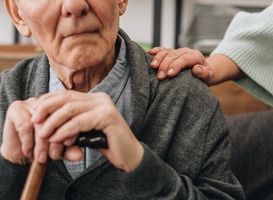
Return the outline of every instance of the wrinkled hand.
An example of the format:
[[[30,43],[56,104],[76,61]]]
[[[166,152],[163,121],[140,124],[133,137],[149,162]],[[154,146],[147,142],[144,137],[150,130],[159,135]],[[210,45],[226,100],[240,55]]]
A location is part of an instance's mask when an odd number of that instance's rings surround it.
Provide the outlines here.
[[[163,80],[168,77],[173,77],[179,74],[183,69],[188,68],[192,68],[192,73],[201,79],[207,83],[205,84],[211,85],[213,81],[213,72],[210,67],[210,66],[206,61],[204,55],[200,51],[188,48],[183,48],[175,49],[159,47],[155,47],[148,52],[152,55],[155,55],[153,60],[151,64],[151,68],[158,69],[157,77],[159,80]]]
[[[10,106],[7,111],[6,118],[3,131],[3,142],[1,146],[1,153],[3,157],[10,161],[14,163],[21,164],[28,162],[32,159],[33,155],[34,141],[34,125],[31,121],[31,117],[33,112],[33,106],[37,100],[36,98],[31,98],[24,101],[14,101]]]
[[[240,69],[235,62],[228,57],[222,54],[215,54],[210,56],[205,59],[204,55],[200,51],[192,49],[187,48],[171,49],[160,47],[155,47],[148,52],[152,55],[155,55],[153,60],[151,64],[151,68],[158,69],[157,79],[162,80],[168,77],[173,77],[179,74],[183,69],[188,68],[192,68],[192,74],[204,81],[208,86],[216,85],[225,81],[238,79],[246,75]]]
[[[32,120],[36,125],[37,132],[36,141],[40,144],[35,146],[35,154],[38,158],[46,152],[53,159],[58,159],[63,154],[63,145],[66,146],[63,157],[68,160],[73,161],[81,159],[83,155],[80,147],[73,145],[80,132],[85,132],[91,130],[102,130],[106,135],[109,149],[98,149],[102,154],[107,157],[110,162],[118,168],[128,172],[133,170],[138,166],[142,159],[144,152],[143,148],[139,141],[136,138],[108,95],[104,93],[99,93],[89,94],[72,91],[63,90],[58,92],[50,93],[41,96],[35,104]],[[44,141],[48,141],[50,145],[46,145]],[[38,160],[39,162],[43,162],[43,160]]]

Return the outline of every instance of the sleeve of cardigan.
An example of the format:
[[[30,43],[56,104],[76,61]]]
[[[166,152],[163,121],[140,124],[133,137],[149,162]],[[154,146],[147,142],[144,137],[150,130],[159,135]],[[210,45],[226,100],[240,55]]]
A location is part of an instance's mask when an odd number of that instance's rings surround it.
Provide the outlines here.
[[[222,41],[211,54],[223,54],[232,59],[247,76],[236,81],[239,85],[255,96],[273,107],[273,81],[272,77],[273,71],[273,20],[273,3],[264,10],[258,13],[239,12],[234,18],[230,24]]]
[[[213,134],[207,138],[207,142],[203,149],[203,155],[202,166],[198,175],[194,178],[184,174],[180,174],[167,164],[160,159],[150,148],[144,145],[145,153],[142,163],[134,172],[127,174],[120,171],[120,177],[123,182],[126,189],[136,199],[156,199],[160,200],[171,199],[185,199],[200,200],[207,199],[244,200],[244,195],[242,187],[231,171],[229,166],[230,154],[230,142],[228,138],[228,134],[218,134],[220,129],[219,124],[214,124],[208,131],[213,132],[220,137],[216,138]],[[213,123],[219,122],[216,115],[212,122]],[[213,129],[219,129],[217,130],[211,130]]]
[[[7,200],[15,199],[19,199],[23,188],[30,165],[20,165],[14,164],[5,159],[1,154],[0,157],[0,199]]]
[[[150,132],[155,131],[154,138],[155,146],[151,145],[152,142],[146,141],[144,147],[145,151],[143,160],[138,168],[131,173],[127,174],[121,172],[120,177],[126,190],[136,199],[194,199],[198,200],[205,199],[239,200],[244,198],[243,190],[240,184],[233,174],[230,169],[230,161],[231,147],[227,125],[220,108],[219,103],[211,94],[205,84],[201,84],[198,78],[193,79],[190,70],[184,73],[182,73],[176,78],[170,79],[161,84],[157,94],[157,98],[154,101],[155,105],[150,106],[148,113],[155,113],[147,118],[148,123],[157,124],[147,131]],[[159,152],[165,151],[164,156]],[[163,140],[169,143],[161,143]]]

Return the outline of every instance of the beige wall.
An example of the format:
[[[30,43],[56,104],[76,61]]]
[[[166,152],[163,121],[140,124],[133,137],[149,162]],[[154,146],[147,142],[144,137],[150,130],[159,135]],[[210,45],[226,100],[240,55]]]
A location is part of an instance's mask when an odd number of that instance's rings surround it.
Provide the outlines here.
[[[10,21],[8,16],[5,10],[4,6],[3,1],[0,1],[0,44],[5,44],[14,42],[13,41],[13,27],[11,21]]]

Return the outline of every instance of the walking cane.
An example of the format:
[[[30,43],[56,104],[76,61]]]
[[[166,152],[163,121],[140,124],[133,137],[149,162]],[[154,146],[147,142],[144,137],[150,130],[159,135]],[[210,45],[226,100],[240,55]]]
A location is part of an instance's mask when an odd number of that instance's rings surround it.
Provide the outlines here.
[[[42,184],[43,178],[44,175],[47,167],[47,163],[43,164],[39,163],[35,158],[32,163],[26,180],[23,191],[21,195],[20,200],[34,200],[38,199],[39,192]]]
[[[43,178],[47,168],[47,163],[43,164],[39,163],[36,159],[34,159],[31,165],[23,190],[21,194],[20,200],[37,200],[39,195],[40,190],[43,180]],[[90,130],[92,131],[85,132],[81,132],[75,143],[77,145],[81,147],[88,147],[93,149],[102,148],[108,148],[107,139],[104,133],[100,131]]]

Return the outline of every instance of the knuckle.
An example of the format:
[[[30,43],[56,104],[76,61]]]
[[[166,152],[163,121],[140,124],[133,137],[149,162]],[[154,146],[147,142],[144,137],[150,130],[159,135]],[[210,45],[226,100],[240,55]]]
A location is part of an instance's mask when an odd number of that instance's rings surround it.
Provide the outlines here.
[[[26,101],[30,103],[36,102],[37,100],[37,98],[33,97],[30,98],[26,100]]]
[[[112,116],[116,116],[114,115],[115,111],[115,110],[113,106],[109,104],[106,104],[103,108],[102,106],[102,111],[101,112],[105,114],[105,116],[109,117],[110,119],[111,117]]]
[[[178,59],[181,64],[181,65],[185,65],[187,62],[187,57],[185,56],[180,56]]]
[[[171,57],[177,57],[181,55],[181,53],[182,55],[184,51],[181,47],[180,49],[168,49],[168,54],[167,55]]]
[[[60,92],[60,96],[62,100],[66,101],[70,99],[72,95],[72,92],[70,91],[63,90],[61,91]]]
[[[44,101],[48,99],[49,97],[48,96],[50,95],[46,94],[43,94],[43,95],[39,97],[40,102],[41,101]]]
[[[77,109],[78,111],[77,106],[73,103],[68,103],[64,105],[64,110],[69,114],[73,114],[77,113]]]
[[[204,61],[204,56],[199,50],[195,50],[193,53],[197,58],[199,61],[199,63],[203,63]]]
[[[18,122],[17,126],[17,130],[20,132],[30,132],[33,126],[31,122]]]
[[[169,51],[167,55],[167,57],[172,58],[174,58],[178,57],[179,53],[176,51]]]
[[[188,52],[192,50],[188,47],[184,47],[179,49],[183,52]]]
[[[17,100],[15,101],[14,101],[10,104],[9,109],[10,110],[14,109],[15,110],[22,108],[23,104],[23,101]]]
[[[107,101],[105,102],[109,101],[110,97],[109,99],[109,95],[103,92],[98,92],[100,93],[97,93],[99,99],[100,97],[100,100],[105,101]]]

